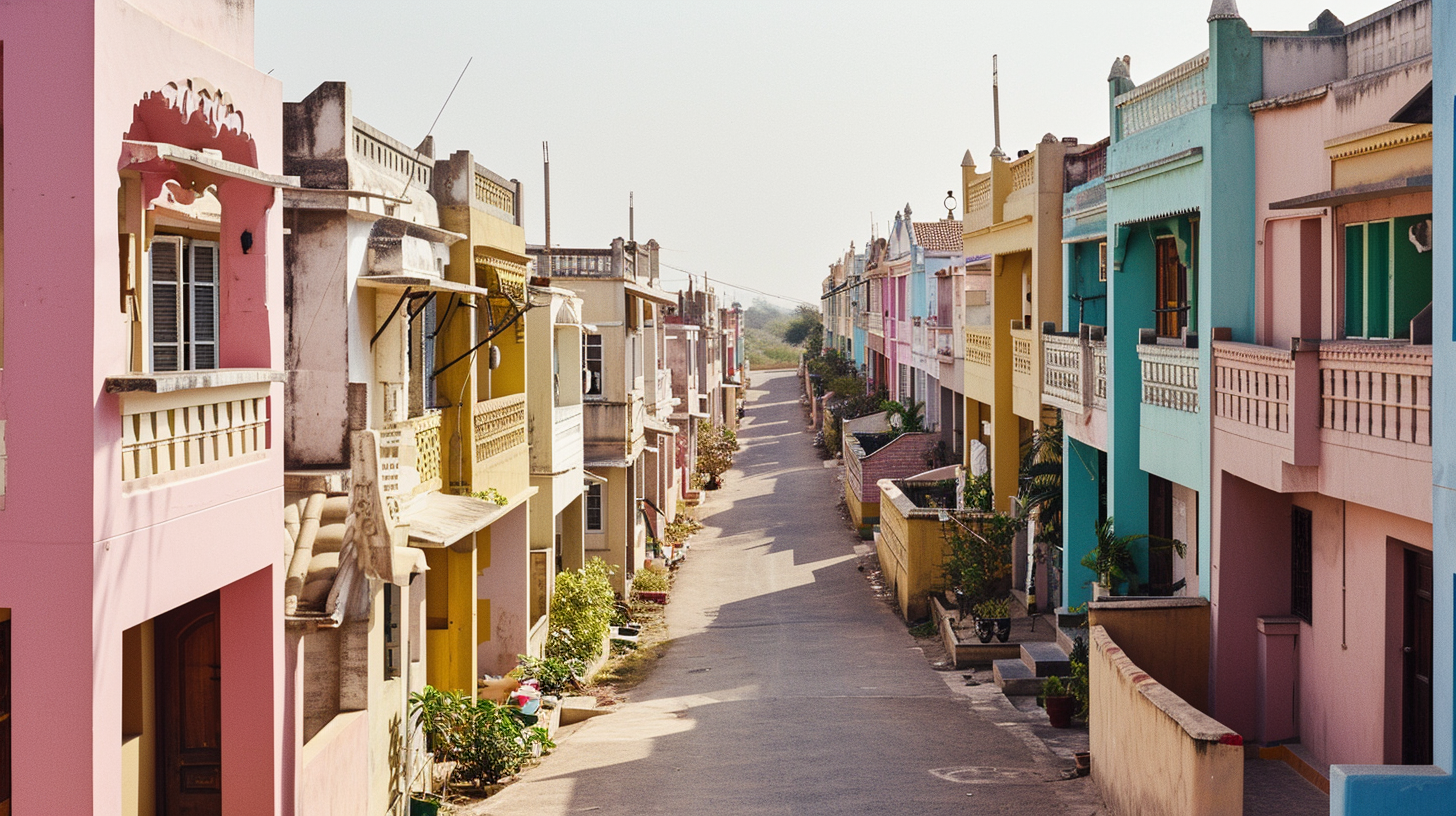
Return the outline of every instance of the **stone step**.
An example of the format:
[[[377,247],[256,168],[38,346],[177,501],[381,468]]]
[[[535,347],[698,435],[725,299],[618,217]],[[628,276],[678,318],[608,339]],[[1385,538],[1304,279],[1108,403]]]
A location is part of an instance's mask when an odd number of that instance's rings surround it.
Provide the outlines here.
[[[1055,642],[1025,642],[1021,646],[1021,660],[1033,677],[1064,676],[1070,674],[1069,656]]]
[[[996,686],[1009,696],[1027,695],[1034,696],[1040,692],[1043,679],[1036,676],[1021,660],[1004,659],[993,661],[993,678]]]

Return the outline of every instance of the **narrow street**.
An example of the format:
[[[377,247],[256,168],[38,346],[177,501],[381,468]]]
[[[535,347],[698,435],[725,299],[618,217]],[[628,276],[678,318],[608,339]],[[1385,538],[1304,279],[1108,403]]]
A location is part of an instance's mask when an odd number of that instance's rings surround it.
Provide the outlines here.
[[[735,469],[703,508],[705,525],[678,576],[668,611],[671,645],[658,665],[618,712],[586,722],[540,765],[490,800],[484,814],[535,816],[588,812],[599,814],[1007,814],[1096,812],[1096,798],[1088,780],[1061,781],[1057,772],[1066,764],[1015,727],[998,726],[993,710],[953,691],[962,674],[934,671],[902,623],[876,596],[858,565],[857,553],[868,550],[847,528],[837,512],[840,484],[816,453],[806,432],[793,371],[756,374]]]

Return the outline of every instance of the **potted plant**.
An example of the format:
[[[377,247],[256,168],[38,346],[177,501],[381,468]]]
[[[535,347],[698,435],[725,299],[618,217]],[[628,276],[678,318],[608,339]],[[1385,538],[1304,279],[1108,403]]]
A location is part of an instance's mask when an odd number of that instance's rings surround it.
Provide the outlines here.
[[[1181,541],[1145,534],[1116,535],[1113,516],[1109,516],[1096,526],[1096,546],[1081,559],[1081,565],[1097,575],[1097,586],[1114,595],[1120,584],[1131,581],[1137,573],[1132,547],[1134,543],[1146,539],[1150,548],[1172,548],[1182,557],[1187,549]]]
[[[1061,678],[1057,676],[1051,676],[1045,680],[1042,688],[1043,702],[1048,715],[1049,723],[1056,728],[1070,728],[1073,711],[1075,707],[1075,699],[1068,691]]]
[[[650,564],[639,571],[633,576],[632,583],[633,590],[639,598],[653,603],[666,604],[670,584],[666,573],[666,569],[655,564]]]
[[[975,610],[977,633],[982,643],[989,642],[993,636],[1000,642],[1004,643],[1008,641],[1010,632],[1010,625],[1009,602],[1004,598],[986,600],[977,605]]]

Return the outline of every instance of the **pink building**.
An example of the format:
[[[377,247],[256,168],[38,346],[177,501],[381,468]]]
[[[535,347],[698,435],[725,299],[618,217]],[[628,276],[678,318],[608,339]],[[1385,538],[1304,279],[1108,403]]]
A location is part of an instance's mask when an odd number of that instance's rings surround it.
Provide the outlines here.
[[[1299,43],[1302,71],[1265,72],[1265,99],[1253,105],[1256,144],[1256,343],[1213,342],[1213,715],[1248,738],[1266,744],[1293,743],[1292,757],[1327,775],[1329,763],[1429,763],[1431,759],[1431,598],[1432,494],[1430,345],[1431,247],[1430,2],[1403,2],[1346,27],[1326,11]]]
[[[0,696],[0,756],[14,763],[0,772],[0,806],[18,813],[280,813],[294,758],[283,746],[281,590],[282,438],[273,419],[281,414],[282,285],[281,214],[275,188],[292,184],[281,171],[281,85],[254,68],[252,3],[233,0],[57,0],[0,6],[3,53],[3,271],[4,354],[0,401],[8,457],[0,530],[0,662],[9,669]]]

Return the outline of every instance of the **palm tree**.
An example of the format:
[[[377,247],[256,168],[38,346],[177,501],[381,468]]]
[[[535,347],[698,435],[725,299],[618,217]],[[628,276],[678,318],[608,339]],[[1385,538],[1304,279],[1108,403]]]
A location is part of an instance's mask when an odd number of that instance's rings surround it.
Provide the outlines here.
[[[886,414],[886,419],[892,431],[900,433],[924,432],[924,402],[913,402],[903,403],[888,400],[882,403],[882,409]]]
[[[1150,549],[1154,547],[1172,547],[1181,557],[1186,551],[1186,545],[1179,540],[1144,534],[1116,535],[1113,516],[1109,516],[1096,526],[1097,545],[1082,558],[1081,565],[1098,575],[1098,584],[1108,587],[1108,591],[1114,593],[1116,586],[1124,582],[1130,582],[1137,573],[1131,545],[1141,540],[1148,540]]]

